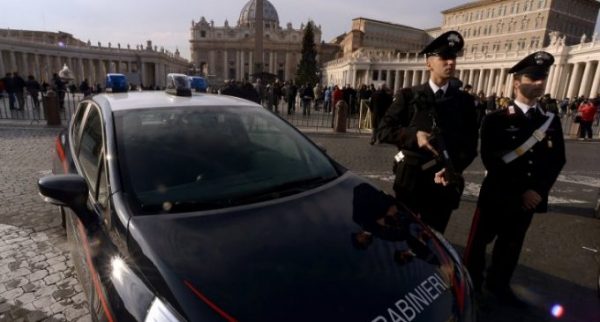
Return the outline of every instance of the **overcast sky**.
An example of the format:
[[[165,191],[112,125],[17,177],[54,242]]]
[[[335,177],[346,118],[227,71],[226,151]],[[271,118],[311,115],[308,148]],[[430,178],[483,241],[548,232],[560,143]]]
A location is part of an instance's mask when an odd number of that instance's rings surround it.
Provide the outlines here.
[[[133,48],[137,44],[145,44],[147,40],[152,40],[153,44],[173,52],[178,48],[184,58],[190,58],[189,49],[190,29],[192,20],[197,21],[203,16],[209,21],[214,20],[216,26],[222,26],[226,18],[231,26],[237,23],[241,9],[248,0],[136,0],[57,0],[48,2],[47,0],[23,0],[19,1],[1,0],[2,4],[0,16],[0,28],[52,31],[64,31],[83,41],[89,40],[94,44],[101,42],[104,47],[111,41],[114,48],[119,42],[123,48],[129,43]],[[423,29],[440,26],[442,22],[441,11],[468,2],[467,0],[274,0],[269,0],[278,11],[280,24],[284,29],[288,22],[292,22],[294,29],[309,19],[322,26],[323,40],[328,41],[338,35],[349,31],[352,18],[363,17],[402,24]]]

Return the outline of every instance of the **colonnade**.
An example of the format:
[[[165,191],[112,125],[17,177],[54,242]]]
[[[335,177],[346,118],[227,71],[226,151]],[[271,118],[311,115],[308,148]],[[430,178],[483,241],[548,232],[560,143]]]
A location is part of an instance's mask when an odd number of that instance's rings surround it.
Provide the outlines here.
[[[166,74],[174,72],[179,73],[188,73],[190,64],[187,60],[177,57],[173,57],[161,52],[145,49],[138,50],[95,47],[74,47],[62,48],[42,43],[36,43],[0,37],[0,78],[10,72],[17,72],[24,78],[31,75],[38,80],[50,83],[53,74],[59,72],[66,64],[71,71],[76,85],[86,78],[90,84],[103,84],[106,73],[139,74],[141,83],[145,86],[157,86],[164,87],[166,83]]]
[[[232,79],[241,80],[248,79],[250,75],[255,74],[255,59],[253,49],[222,50],[217,49],[213,50],[208,50],[207,54],[208,62],[208,75],[214,75],[218,79]],[[300,60],[300,56],[288,51],[269,50],[265,50],[263,54],[263,71],[275,75],[280,79],[285,80],[293,79],[295,75],[296,67]]]

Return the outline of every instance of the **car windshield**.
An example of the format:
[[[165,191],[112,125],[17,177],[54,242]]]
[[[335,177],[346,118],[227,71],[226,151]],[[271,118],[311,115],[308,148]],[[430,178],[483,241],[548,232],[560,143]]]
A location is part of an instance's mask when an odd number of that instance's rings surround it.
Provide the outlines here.
[[[205,107],[187,107],[176,108],[136,109],[114,112],[120,171],[128,200],[141,214],[178,212],[213,209],[273,199],[305,191],[338,177],[338,170],[322,152],[289,125],[274,115],[257,107],[223,106]]]

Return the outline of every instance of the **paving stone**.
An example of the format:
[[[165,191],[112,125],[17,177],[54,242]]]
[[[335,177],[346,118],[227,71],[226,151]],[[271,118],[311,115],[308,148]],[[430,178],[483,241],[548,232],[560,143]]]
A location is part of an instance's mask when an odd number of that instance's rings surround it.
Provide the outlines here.
[[[50,285],[54,284],[59,281],[63,278],[62,273],[58,272],[60,273],[55,273],[44,278],[44,281],[46,285]]]
[[[18,297],[25,293],[24,292],[22,288],[14,288],[16,289],[9,290],[0,294],[0,297],[4,298],[8,300],[13,300]]]
[[[30,275],[29,276],[29,280],[32,282],[42,279],[47,276],[49,274],[47,270],[40,270],[34,272]]]
[[[31,322],[36,322],[44,320],[48,316],[43,312],[38,311],[34,311],[27,314],[26,319],[26,321]]]
[[[33,292],[29,292],[23,294],[17,298],[15,300],[15,304],[19,305],[20,306],[31,303],[35,300],[35,295]]]
[[[68,321],[75,321],[76,319],[88,314],[88,309],[84,307],[80,307],[74,306],[73,307],[69,307],[64,310],[63,313]]]

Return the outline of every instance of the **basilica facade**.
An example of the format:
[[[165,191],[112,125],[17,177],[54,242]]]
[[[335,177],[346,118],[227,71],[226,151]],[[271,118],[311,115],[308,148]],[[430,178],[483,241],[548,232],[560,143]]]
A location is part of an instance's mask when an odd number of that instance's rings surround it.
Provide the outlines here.
[[[203,16],[198,22],[192,21],[190,42],[192,63],[201,73],[208,76],[211,83],[220,83],[225,80],[248,80],[256,73],[254,52],[256,31],[256,0],[251,0],[242,8],[237,22],[233,26],[226,20],[222,26],[216,26],[213,20],[208,21]],[[304,33],[304,23],[297,30],[290,22],[282,29],[277,11],[271,2],[263,0],[263,72],[271,74],[279,80],[292,80],[296,73],[296,69],[301,57],[302,41]],[[338,46],[322,43],[321,38],[322,34],[320,26],[313,23],[314,40],[318,54],[317,61],[325,61],[331,59],[337,50]]]

